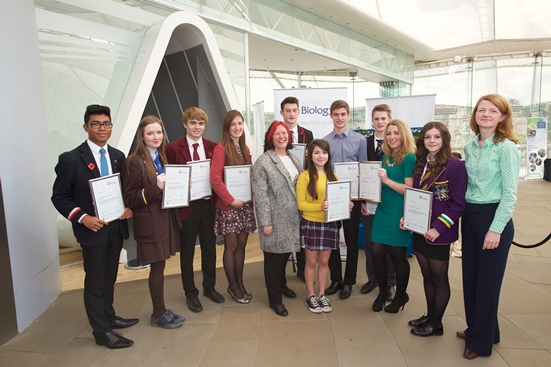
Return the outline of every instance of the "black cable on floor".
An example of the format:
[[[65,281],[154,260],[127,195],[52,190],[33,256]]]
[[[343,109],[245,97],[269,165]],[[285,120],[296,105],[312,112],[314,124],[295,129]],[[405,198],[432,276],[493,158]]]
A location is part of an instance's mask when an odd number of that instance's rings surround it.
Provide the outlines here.
[[[512,244],[518,247],[525,248],[533,248],[538,247],[542,245],[551,239],[551,232],[546,238],[539,242],[535,244],[527,245],[520,244],[514,241],[512,241]]]

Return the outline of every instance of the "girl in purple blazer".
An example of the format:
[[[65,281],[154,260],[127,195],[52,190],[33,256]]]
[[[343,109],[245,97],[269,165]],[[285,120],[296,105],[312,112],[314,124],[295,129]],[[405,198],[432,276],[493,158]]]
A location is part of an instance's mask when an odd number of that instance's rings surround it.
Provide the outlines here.
[[[440,122],[429,122],[422,129],[416,143],[416,165],[413,172],[414,181],[413,188],[429,191],[433,193],[432,211],[430,229],[423,235],[413,233],[413,246],[423,277],[423,281],[427,306],[427,314],[409,322],[412,334],[419,336],[443,335],[442,318],[450,297],[450,289],[448,273],[450,244],[458,239],[459,219],[462,215],[466,206],[465,197],[467,182],[467,175],[464,163],[452,155],[450,143],[451,139],[450,134],[446,126]]]

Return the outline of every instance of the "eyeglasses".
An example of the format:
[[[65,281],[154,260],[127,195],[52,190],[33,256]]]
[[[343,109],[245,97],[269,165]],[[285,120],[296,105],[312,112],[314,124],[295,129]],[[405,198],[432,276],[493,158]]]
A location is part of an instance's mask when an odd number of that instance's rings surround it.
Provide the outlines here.
[[[93,121],[91,122],[86,124],[89,126],[95,129],[99,129],[100,127],[104,127],[105,129],[109,129],[113,127],[113,124],[110,122],[105,122]]]

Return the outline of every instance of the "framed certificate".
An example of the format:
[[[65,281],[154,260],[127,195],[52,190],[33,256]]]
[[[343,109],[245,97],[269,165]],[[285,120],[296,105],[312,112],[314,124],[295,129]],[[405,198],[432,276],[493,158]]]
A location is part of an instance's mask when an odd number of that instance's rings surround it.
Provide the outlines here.
[[[252,201],[252,194],[251,179],[252,165],[240,165],[238,166],[224,166],[224,180],[226,187],[229,192],[234,198],[236,200],[242,200],[246,202]]]
[[[212,195],[212,191],[210,181],[210,158],[209,160],[205,160],[189,162],[187,165],[191,167],[191,186],[190,201],[192,201],[209,197]]]
[[[89,179],[89,184],[95,210],[96,217],[107,222],[111,222],[120,218],[123,213],[125,208],[123,198],[120,177],[120,173],[110,175],[90,180]]]
[[[381,168],[381,162],[377,161],[360,161],[359,164],[359,198],[367,200],[376,203],[381,203],[381,194],[382,186],[380,178],[378,175],[378,169]]]
[[[342,163],[334,163],[334,171],[337,176],[339,181],[344,181],[348,180],[351,181],[351,196],[354,200],[358,198],[359,180],[359,162],[344,162]]]
[[[190,198],[190,189],[191,167],[187,165],[171,165],[167,164],[165,167],[165,171],[166,179],[162,199],[162,209],[184,207],[189,206]]]
[[[305,168],[306,152],[307,144],[295,143],[293,143],[293,148],[289,150],[289,152],[296,156],[299,159],[301,167]]]
[[[405,189],[404,198],[404,228],[419,234],[424,235],[430,228],[430,224],[432,208],[433,192],[410,188],[409,187]]]
[[[335,181],[326,183],[326,199],[328,202],[328,209],[325,213],[325,222],[329,222],[350,219],[350,209],[349,205],[351,198],[351,181]]]

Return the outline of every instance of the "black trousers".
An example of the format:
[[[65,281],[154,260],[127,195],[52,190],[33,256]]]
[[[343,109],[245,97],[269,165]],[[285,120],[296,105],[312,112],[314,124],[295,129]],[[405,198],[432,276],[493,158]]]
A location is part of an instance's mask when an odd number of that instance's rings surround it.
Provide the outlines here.
[[[285,270],[290,253],[272,253],[264,251],[264,272],[266,287],[268,295],[269,305],[282,304],[282,297],[281,290],[287,288]]]
[[[84,302],[86,313],[94,334],[97,335],[107,332],[111,329],[110,324],[115,318],[115,311],[113,307],[114,295],[114,284],[117,278],[119,258],[123,243],[123,239],[119,229],[119,222],[115,221],[104,227],[107,231],[102,242],[97,246],[82,246],[83,260],[85,273],[84,288]]]
[[[193,209],[190,217],[182,223],[182,227],[180,230],[180,265],[182,282],[186,298],[197,298],[199,294],[194,282],[194,278],[193,261],[197,236],[199,236],[201,255],[201,261],[203,280],[203,289],[214,290],[216,277],[216,237],[214,233],[214,218],[210,200],[206,200],[200,199],[193,202]]]
[[[500,291],[504,275],[509,251],[514,235],[514,228],[512,220],[508,222],[501,234],[500,242],[497,248],[492,250],[482,250],[484,238],[494,218],[498,203],[494,204],[467,204],[466,210],[462,218],[462,262],[464,302],[467,325],[466,336],[466,347],[480,355],[488,356],[492,353],[493,343],[500,343],[500,334],[498,322],[498,308]]]
[[[357,201],[354,201],[354,206],[349,220],[342,221],[347,251],[346,267],[344,277],[344,284],[351,285],[355,284],[356,282],[358,259],[358,245],[359,223],[361,212],[361,202]],[[339,249],[331,252],[329,261],[330,277],[332,282],[339,282],[343,281],[342,270],[342,263]]]

